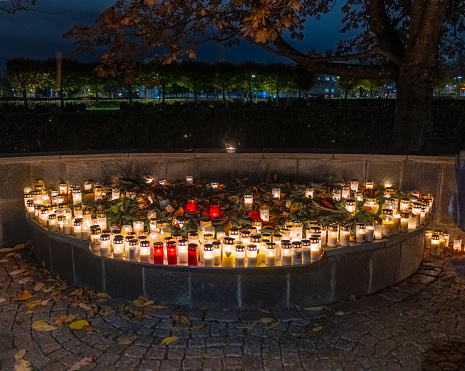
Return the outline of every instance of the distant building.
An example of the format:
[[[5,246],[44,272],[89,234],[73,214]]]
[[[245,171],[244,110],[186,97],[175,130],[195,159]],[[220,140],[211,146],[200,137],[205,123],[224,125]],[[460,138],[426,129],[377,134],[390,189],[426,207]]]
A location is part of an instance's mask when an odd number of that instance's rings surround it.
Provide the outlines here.
[[[341,89],[337,86],[337,82],[338,76],[330,75],[315,75],[315,86],[310,90],[309,94],[314,97],[325,98],[339,98],[342,93]]]

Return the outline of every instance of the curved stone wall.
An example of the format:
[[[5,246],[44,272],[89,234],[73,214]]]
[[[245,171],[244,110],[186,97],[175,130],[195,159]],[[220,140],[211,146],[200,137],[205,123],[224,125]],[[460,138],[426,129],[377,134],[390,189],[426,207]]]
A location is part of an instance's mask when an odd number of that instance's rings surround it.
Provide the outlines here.
[[[34,255],[47,269],[63,278],[72,285],[106,291],[110,296],[132,300],[141,294],[153,300],[163,300],[185,307],[197,307],[208,306],[212,309],[223,309],[289,308],[299,305],[306,307],[323,305],[377,292],[401,281],[416,272],[423,257],[424,235],[424,228],[370,243],[354,244],[348,247],[326,248],[323,258],[312,264],[301,266],[258,268],[214,268],[159,265],[130,262],[97,256],[90,251],[88,242],[83,241],[48,231],[35,222],[28,219],[28,227],[33,238]]]

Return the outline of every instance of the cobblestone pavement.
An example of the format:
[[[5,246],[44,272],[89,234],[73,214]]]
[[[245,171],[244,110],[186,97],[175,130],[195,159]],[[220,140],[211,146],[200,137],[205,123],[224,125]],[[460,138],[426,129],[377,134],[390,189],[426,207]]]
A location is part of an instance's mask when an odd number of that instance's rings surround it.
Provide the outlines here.
[[[298,308],[287,311],[273,311],[239,312],[199,310],[184,310],[162,303],[152,303],[143,298],[135,302],[118,301],[90,291],[68,287],[65,283],[37,265],[30,256],[30,248],[19,249],[21,244],[16,251],[0,250],[0,370],[28,369],[48,371],[57,370],[194,370],[251,369],[264,370],[465,370],[465,255],[457,255],[439,259],[425,258],[417,274],[397,286],[378,294],[321,308]],[[50,331],[37,331],[31,327],[37,320],[58,328]],[[80,319],[87,320],[89,325],[73,331],[68,325]],[[162,345],[162,341],[167,338],[174,341],[168,345]]]

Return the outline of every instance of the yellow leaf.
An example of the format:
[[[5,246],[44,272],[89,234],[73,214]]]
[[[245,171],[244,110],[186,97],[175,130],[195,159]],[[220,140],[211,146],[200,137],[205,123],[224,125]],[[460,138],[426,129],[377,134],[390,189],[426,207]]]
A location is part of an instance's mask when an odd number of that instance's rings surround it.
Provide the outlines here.
[[[342,311],[336,311],[334,314],[337,316],[343,316],[345,313]]]
[[[161,341],[161,345],[165,345],[165,346],[170,344],[178,340],[179,338],[175,336],[170,336],[165,338]]]
[[[48,299],[42,300],[40,304],[42,305],[40,306],[46,306],[50,300],[53,300],[50,298]]]
[[[23,359],[26,354],[26,350],[25,349],[21,349],[20,351],[16,353],[14,357],[17,362],[22,359]]]
[[[144,307],[155,304],[154,303],[154,301],[151,301],[146,298],[147,297],[139,296],[138,299],[134,300],[133,303],[135,306],[140,307]]]
[[[69,328],[73,330],[80,330],[84,329],[85,326],[89,326],[89,323],[85,320],[78,320],[74,322],[72,322],[69,326]]]
[[[45,286],[45,284],[41,282],[40,282],[36,284],[34,288],[34,292],[37,292],[42,290]]]
[[[21,360],[15,362],[15,371],[28,371],[32,370],[32,368],[29,362],[23,359],[19,359]]]
[[[0,304],[6,301],[6,299],[4,298],[0,298]]]
[[[275,320],[273,318],[265,317],[266,318],[262,318],[258,321],[265,324],[269,324]]]
[[[23,269],[17,269],[19,270],[15,270],[9,273],[11,276],[18,275],[24,273],[25,270]]]
[[[173,218],[175,218],[179,216],[183,216],[184,215],[184,211],[182,207],[179,207],[177,211],[173,214]]]
[[[173,316],[172,314],[173,319],[177,322],[183,323],[189,325],[190,325],[190,321],[189,318],[183,315],[174,314]]]
[[[90,364],[93,360],[94,359],[90,356],[86,356],[72,366],[68,371],[76,371],[81,369],[81,368],[86,366]]]
[[[298,209],[298,205],[297,203],[293,203],[290,208],[289,212],[291,213],[295,213]]]
[[[25,291],[18,293],[18,294],[15,299],[15,300],[20,301],[24,301],[29,300],[32,296],[29,291]]]
[[[44,332],[52,331],[57,329],[57,327],[52,326],[47,323],[46,321],[42,320],[38,320],[33,322],[31,327],[35,330],[37,331]]]
[[[44,292],[44,293],[48,293],[52,291],[54,289],[55,285],[54,285],[50,287],[45,289]]]
[[[67,323],[73,321],[77,318],[78,315],[71,315],[63,314],[59,316],[55,322],[55,324],[59,327],[63,326],[64,323]]]
[[[29,301],[26,307],[26,309],[30,311],[31,310],[33,310],[38,307],[41,303],[41,299],[36,299],[38,300],[34,300],[30,302]]]
[[[27,247],[29,246],[27,246],[23,243],[24,244],[17,244],[14,248],[15,251],[23,249]]]
[[[13,252],[9,253],[3,258],[7,259],[15,256],[16,254]]]
[[[108,299],[112,297],[107,294],[102,292],[100,292],[96,294],[97,297],[101,299]]]
[[[0,248],[0,253],[2,253],[14,251],[14,248]]]
[[[92,309],[90,305],[84,303],[80,303],[79,306],[81,308],[88,311],[91,311]]]
[[[26,277],[22,279],[17,282],[21,285],[25,284],[31,280],[31,277]]]
[[[230,229],[232,228],[232,223],[230,219],[228,222],[228,224],[227,222],[224,226],[224,230],[226,234],[229,234]]]
[[[313,328],[312,329],[313,332],[318,332],[322,330],[323,328],[323,326],[317,326]]]

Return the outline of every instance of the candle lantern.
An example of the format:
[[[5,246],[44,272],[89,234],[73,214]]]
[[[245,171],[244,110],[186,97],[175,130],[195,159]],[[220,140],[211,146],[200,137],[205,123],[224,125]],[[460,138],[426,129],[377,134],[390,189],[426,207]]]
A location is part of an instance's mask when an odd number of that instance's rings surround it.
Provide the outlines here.
[[[292,223],[292,227],[291,234],[292,240],[301,240],[303,237],[303,223],[300,221],[293,221]]]
[[[196,266],[198,265],[197,260],[197,253],[198,245],[196,244],[188,244],[188,265],[191,266]]]
[[[240,238],[243,243],[243,244],[247,246],[250,242],[250,238],[251,232],[247,230],[242,230],[240,233]]]
[[[210,217],[213,218],[217,218],[220,214],[219,206],[218,202],[215,201],[210,203]]]
[[[374,220],[374,238],[375,240],[379,240],[382,239],[383,235],[383,223],[381,219],[377,218],[375,219]]]
[[[90,227],[91,239],[91,246],[92,250],[100,250],[100,237],[102,233],[101,229],[98,225],[94,225]],[[67,234],[66,231],[66,223],[64,226],[64,233]],[[65,223],[70,221],[68,219]]]
[[[386,187],[384,192],[384,196],[385,198],[389,198],[394,194],[395,194],[396,189],[395,191],[395,189],[390,187]]]
[[[224,267],[234,267],[234,250],[235,252],[234,243],[234,239],[233,239],[229,237],[225,237],[223,240],[223,251],[222,262]]]
[[[261,231],[262,226],[262,222],[259,220],[257,220],[252,222],[252,226],[255,228],[258,233],[262,232]]]
[[[245,194],[244,197],[244,206],[246,210],[251,210],[253,207],[253,194]]]
[[[127,191],[126,193],[126,197],[130,199],[135,199],[137,195],[136,192],[132,191]],[[161,204],[161,201],[160,202]]]
[[[184,239],[178,241],[178,259],[180,264],[183,264],[188,263],[188,255],[190,258],[190,253],[188,253],[188,241]],[[195,248],[196,258],[197,260],[197,252]],[[191,265],[193,264],[188,264]]]
[[[103,256],[108,256],[111,254],[110,235],[108,234],[101,234],[100,237],[100,255]]]
[[[85,241],[89,240],[90,236],[90,226],[88,225],[82,224],[81,231],[81,239]]]
[[[346,200],[346,209],[349,213],[354,214],[356,209],[356,202],[353,200]]]
[[[133,230],[136,234],[137,236],[141,235],[139,234],[144,231],[144,222],[142,221],[134,221],[133,224]]]
[[[68,184],[64,182],[61,182],[59,185],[59,194],[63,195],[67,195],[68,193]]]
[[[226,235],[225,231],[220,231],[216,232],[216,240],[218,241],[222,241],[222,240]]]
[[[118,236],[116,236],[113,240],[113,257],[116,259],[124,259],[124,237],[120,235]]]
[[[366,227],[366,231],[365,240],[368,242],[372,242],[374,238],[374,225],[367,225]]]
[[[81,239],[81,235],[82,225],[83,223],[82,218],[76,218],[74,221],[74,238],[79,239]]]
[[[128,233],[132,232],[132,226],[130,225],[123,225],[121,231],[121,232],[125,237]]]
[[[256,235],[251,235],[251,244],[253,244],[257,246],[257,265],[261,264],[262,262],[262,258],[264,258],[264,252],[262,248],[262,239],[261,235],[255,234]]]
[[[310,252],[311,244],[310,239],[305,239],[301,241],[302,247],[302,260],[303,264],[306,264],[311,263],[311,250]]]
[[[73,189],[72,192],[73,205],[78,205],[82,203],[82,193],[80,189],[80,188],[77,187]]]
[[[83,214],[82,205],[80,204],[73,207],[75,208],[73,209],[74,213],[74,217],[77,218],[83,218]]]
[[[163,242],[154,242],[153,245],[153,256],[154,264],[164,264],[164,253]]]
[[[264,206],[263,205],[260,209],[260,219],[265,222],[268,222],[269,220],[269,211],[268,207]]]
[[[312,262],[316,261],[320,258],[321,254],[321,242],[319,237],[317,236],[315,236],[310,238],[310,246],[311,260]]]
[[[456,251],[461,251],[462,249],[462,238],[458,236],[458,237],[455,238],[454,241],[453,249]]]
[[[305,198],[312,199],[314,194],[314,188],[307,188],[305,192]]]
[[[293,265],[301,265],[303,260],[302,253],[302,243],[299,241],[294,241],[292,242],[293,250]]]
[[[431,240],[431,255],[434,256],[440,256],[441,252],[440,245],[440,235],[436,234],[433,234]]]
[[[89,227],[92,223],[91,210],[87,209],[83,209],[82,212],[83,225],[88,225]]]
[[[186,183],[189,184],[193,184],[193,182],[194,180],[192,175],[187,175],[186,178]]]
[[[217,266],[221,265],[222,247],[222,243],[218,241],[215,241],[211,244],[213,247],[214,258],[213,263],[216,267]]]
[[[238,267],[245,267],[245,246],[242,244],[236,244],[235,249],[235,266]]]
[[[433,230],[433,234],[438,234],[440,238],[439,239],[439,245],[441,252],[445,245],[444,234],[443,232],[439,230],[435,230],[434,232]]]
[[[28,192],[30,193],[24,193],[24,205],[26,210],[27,210],[28,202],[29,201],[31,201],[31,204],[34,205],[34,202],[32,192]]]
[[[399,234],[400,230],[401,216],[399,212],[397,212],[393,215],[394,221],[394,226],[392,234],[395,235]]]
[[[57,215],[57,228],[58,232],[63,234],[64,232],[64,224],[66,220],[66,216],[64,215]]]
[[[56,214],[49,214],[48,217],[48,231],[55,232],[57,231],[57,218]]]
[[[417,222],[418,220],[417,215],[412,212],[409,213],[408,225],[408,229],[409,231],[414,230],[417,228]]]
[[[431,229],[426,229],[425,232],[425,248],[431,248],[431,239],[433,232],[433,230]]]
[[[33,219],[35,215],[35,210],[34,205],[32,200],[28,200],[27,203],[27,217],[31,219]]]
[[[88,180],[89,181],[85,181],[84,184],[84,190],[87,191],[91,191],[93,186],[93,185],[92,181]]]
[[[49,210],[47,207],[43,206],[42,207],[40,211],[40,217],[39,222],[45,227],[47,227],[48,216],[49,214]]]
[[[219,189],[219,183],[217,182],[211,182],[211,184],[210,184],[212,189]]]
[[[275,232],[272,237],[272,243],[273,241],[276,245],[276,259],[280,259],[281,255],[281,244],[282,236],[279,232]]]
[[[176,241],[167,241],[166,248],[167,253],[167,257],[168,265],[176,265],[177,263],[177,250],[176,245],[177,245]]]
[[[402,211],[408,211],[410,206],[410,201],[407,199],[401,199],[399,205],[399,210]]]
[[[361,243],[365,242],[366,232],[366,224],[362,223],[357,223],[356,228],[356,241],[357,243]]]
[[[281,191],[280,188],[272,188],[272,197],[275,199],[280,199],[281,195]]]
[[[107,228],[107,226],[106,215],[103,213],[98,213],[97,216],[97,224],[100,225],[101,229],[103,230]]]
[[[186,207],[186,212],[195,212],[196,208],[196,200],[194,199],[188,199]]]
[[[159,185],[162,185],[163,186],[168,184],[169,183],[165,180],[167,179],[162,179],[160,180],[159,181]]]
[[[358,192],[359,182],[358,180],[351,180],[350,184],[350,188],[354,193]]]
[[[350,197],[350,190],[351,190],[350,186],[343,186],[341,192],[341,197],[345,199],[351,198]]]
[[[374,187],[374,182],[372,180],[368,180],[367,179],[365,188],[368,190],[372,190]]]
[[[139,258],[141,263],[150,263],[150,242],[147,240],[139,240],[139,244],[140,248]]]
[[[330,247],[336,247],[338,242],[338,238],[339,226],[336,224],[332,224],[328,227],[327,246]]]
[[[392,236],[395,224],[393,214],[393,210],[391,209],[383,209],[382,215],[383,237],[387,238]]]
[[[136,261],[139,259],[137,258],[139,247],[139,240],[136,238],[130,238],[128,242],[128,257],[130,261]]]
[[[120,199],[120,195],[121,193],[119,189],[117,188],[113,188],[112,191],[112,200],[116,200]]]
[[[33,202],[36,205],[42,205],[42,191],[38,190],[34,190],[33,192],[32,190]]]
[[[155,218],[151,218],[150,220],[149,218],[149,231],[152,232],[157,232],[158,234],[159,230],[157,228],[157,220]]]
[[[341,189],[333,189],[333,193],[332,191],[333,196],[334,197],[332,197],[334,201],[338,202],[342,200],[342,193]]]
[[[265,264],[268,266],[275,266],[276,264],[276,244],[272,242],[268,242],[267,244],[266,242],[265,260]]]
[[[376,198],[367,197],[366,201],[363,206],[364,210],[365,209],[372,214],[377,214],[377,213],[379,209],[379,205],[376,200]]]
[[[293,251],[291,242],[288,240],[282,240],[281,243],[281,258],[282,266],[285,266],[292,265],[292,261]]]
[[[254,244],[249,244],[247,247],[247,267],[257,267],[257,246]]]
[[[71,235],[73,233],[74,225],[74,221],[70,219],[66,219],[63,223],[63,234],[67,235]]]
[[[351,229],[350,225],[344,224],[340,226],[340,244],[343,248],[344,247],[350,246],[350,235]]]
[[[200,242],[204,245],[207,244],[211,244],[214,242],[214,238],[213,234],[208,233],[204,233],[203,238]],[[198,249],[201,251],[198,251],[198,257],[199,261],[203,263],[204,262],[203,249]]]
[[[408,232],[408,227],[409,223],[410,213],[407,211],[404,211],[400,212],[401,219],[400,220],[400,232]]]
[[[443,233],[444,245],[447,248],[449,248],[449,241],[450,237],[449,233],[445,232]]]
[[[213,244],[207,244],[203,245],[204,267],[212,267],[214,264],[214,257]]]
[[[356,201],[359,202],[363,202],[363,193],[360,191],[356,192],[355,192],[354,196]]]
[[[148,209],[147,214],[147,218],[150,222],[151,219],[156,219],[156,215],[157,216],[156,210],[152,209]]]
[[[287,228],[282,228],[280,232],[281,232],[282,238],[282,240],[291,240],[291,229]]]

